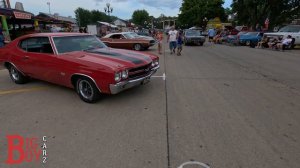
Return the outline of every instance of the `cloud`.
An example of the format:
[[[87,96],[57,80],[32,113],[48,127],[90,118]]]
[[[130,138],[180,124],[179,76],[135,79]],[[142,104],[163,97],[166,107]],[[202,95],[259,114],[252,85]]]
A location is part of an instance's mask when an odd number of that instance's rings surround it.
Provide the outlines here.
[[[178,9],[180,6],[182,1],[180,0],[138,0],[138,2],[147,5],[145,6],[149,6],[159,8],[163,8]]]
[[[160,9],[165,8],[176,9],[180,7],[182,0],[94,0],[97,4],[105,2],[105,3],[108,2],[112,3],[113,2],[123,2],[134,3],[131,1],[135,1],[139,4],[142,4],[149,7],[152,7]]]

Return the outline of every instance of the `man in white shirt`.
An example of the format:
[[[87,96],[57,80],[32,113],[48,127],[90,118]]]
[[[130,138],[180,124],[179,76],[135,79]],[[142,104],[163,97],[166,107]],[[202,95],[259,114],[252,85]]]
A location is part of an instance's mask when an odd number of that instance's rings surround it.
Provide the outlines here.
[[[280,43],[277,44],[277,48],[281,50],[283,50],[283,48],[291,44],[292,40],[292,39],[291,35],[288,35],[287,38],[283,39]]]
[[[178,31],[174,29],[176,28],[172,27],[168,34],[168,38],[167,42],[169,42],[169,45],[171,54],[175,53],[175,52],[177,45]]]

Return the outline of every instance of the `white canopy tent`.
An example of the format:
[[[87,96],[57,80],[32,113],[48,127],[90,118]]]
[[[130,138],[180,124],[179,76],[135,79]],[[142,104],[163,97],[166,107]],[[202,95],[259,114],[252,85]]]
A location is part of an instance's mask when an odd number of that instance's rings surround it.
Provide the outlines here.
[[[117,28],[117,26],[109,23],[105,22],[98,21],[99,24],[102,24],[108,26],[112,28]]]

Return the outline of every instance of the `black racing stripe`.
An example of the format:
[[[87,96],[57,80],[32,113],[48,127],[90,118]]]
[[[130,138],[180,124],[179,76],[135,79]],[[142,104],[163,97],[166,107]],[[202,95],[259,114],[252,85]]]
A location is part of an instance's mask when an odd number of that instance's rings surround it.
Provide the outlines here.
[[[131,52],[127,53],[125,53],[132,56],[136,56],[146,60],[148,61],[152,61],[150,57],[137,53]]]
[[[134,57],[132,57],[119,53],[110,51],[106,52],[108,51],[98,50],[94,50],[96,51],[87,51],[91,53],[101,54],[101,55],[113,57],[128,61],[129,61],[135,64],[140,64],[144,63],[142,59],[144,58],[139,59]]]

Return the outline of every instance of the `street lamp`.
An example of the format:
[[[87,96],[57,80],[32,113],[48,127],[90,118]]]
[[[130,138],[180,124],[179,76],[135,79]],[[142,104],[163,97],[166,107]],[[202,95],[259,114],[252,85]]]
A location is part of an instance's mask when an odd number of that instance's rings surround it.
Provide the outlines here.
[[[49,14],[51,14],[50,7],[50,2],[47,2],[47,3],[49,10]]]
[[[109,17],[112,12],[113,12],[113,8],[112,8],[110,3],[107,3],[105,8],[104,9],[105,13],[109,14],[108,15]]]
[[[208,20],[207,17],[204,17],[203,22],[203,29],[206,29],[207,24]]]

